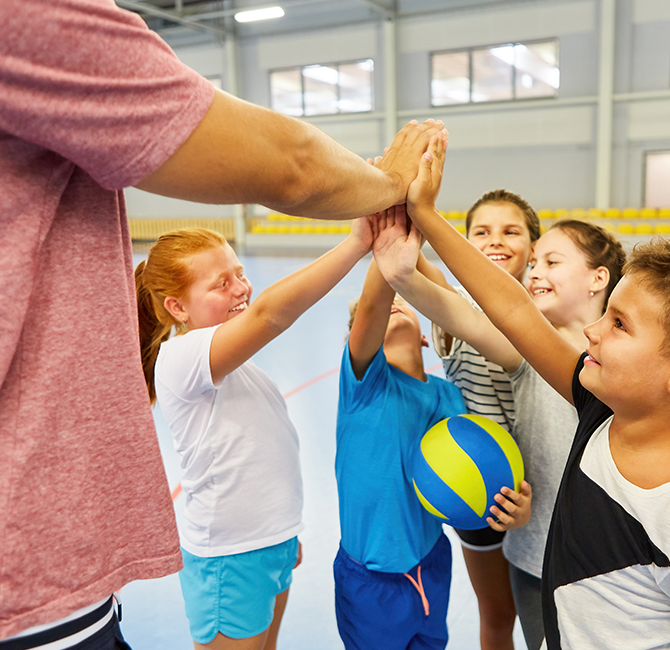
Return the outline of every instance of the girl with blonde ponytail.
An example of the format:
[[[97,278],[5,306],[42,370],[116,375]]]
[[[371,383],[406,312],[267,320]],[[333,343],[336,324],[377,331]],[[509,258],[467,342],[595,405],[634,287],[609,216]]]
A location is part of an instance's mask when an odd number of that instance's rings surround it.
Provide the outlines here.
[[[274,650],[294,566],[300,560],[297,534],[301,531],[302,489],[298,453],[298,439],[281,394],[272,380],[250,360],[254,354],[288,327],[327,292],[371,249],[375,217],[355,219],[351,234],[344,242],[302,269],[276,282],[251,303],[252,286],[232,248],[219,234],[203,229],[183,229],[164,234],[152,247],[146,260],[135,271],[143,368],[152,403],[158,400],[180,455],[186,503],[181,538],[184,567],[179,576],[195,648]]]

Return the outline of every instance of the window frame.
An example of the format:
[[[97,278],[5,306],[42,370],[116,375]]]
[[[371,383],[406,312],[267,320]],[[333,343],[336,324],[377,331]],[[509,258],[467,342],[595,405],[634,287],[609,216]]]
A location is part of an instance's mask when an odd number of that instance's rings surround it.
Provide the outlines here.
[[[521,101],[530,101],[552,99],[557,99],[559,95],[560,82],[553,95],[546,95],[534,97],[517,97],[517,66],[512,64],[511,87],[511,99],[498,99],[478,101],[473,101],[472,97],[473,91],[473,51],[490,50],[503,47],[514,47],[520,45],[527,46],[542,43],[554,42],[556,46],[556,68],[560,71],[560,41],[559,37],[546,38],[520,41],[508,41],[492,44],[431,51],[429,63],[429,98],[431,108],[444,108],[484,104],[503,103]],[[443,104],[434,104],[432,85],[434,80],[434,57],[445,54],[462,54],[467,52],[468,58],[468,64],[469,98],[467,102],[458,102]]]

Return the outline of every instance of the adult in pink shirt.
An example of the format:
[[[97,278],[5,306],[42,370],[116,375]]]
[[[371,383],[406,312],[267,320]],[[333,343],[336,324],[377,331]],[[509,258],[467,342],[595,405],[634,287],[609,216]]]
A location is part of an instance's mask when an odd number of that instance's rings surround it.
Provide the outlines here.
[[[123,647],[109,595],[131,580],[160,577],[181,569],[179,542],[140,364],[130,242],[122,188],[132,186],[167,196],[209,203],[257,202],[293,214],[335,218],[358,217],[403,201],[429,138],[443,127],[438,123],[410,124],[402,130],[377,170],[310,125],[226,95],[179,62],[172,52],[136,15],[117,8],[112,0],[1,0],[0,5],[0,367],[0,635],[0,647],[30,648],[60,639],[58,648],[69,647],[87,637],[86,649]]]

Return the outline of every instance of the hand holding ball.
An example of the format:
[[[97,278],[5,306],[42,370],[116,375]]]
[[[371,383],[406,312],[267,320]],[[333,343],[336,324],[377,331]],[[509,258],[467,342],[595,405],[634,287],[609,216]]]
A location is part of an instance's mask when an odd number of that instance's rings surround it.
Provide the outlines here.
[[[496,504],[494,497],[504,485],[518,492],[524,476],[523,462],[519,449],[511,436],[503,427],[486,417],[474,415],[460,415],[440,421],[425,434],[414,458],[413,469],[413,483],[420,501],[429,512],[454,527],[464,529],[475,529],[487,526],[486,517],[490,515],[489,508]]]

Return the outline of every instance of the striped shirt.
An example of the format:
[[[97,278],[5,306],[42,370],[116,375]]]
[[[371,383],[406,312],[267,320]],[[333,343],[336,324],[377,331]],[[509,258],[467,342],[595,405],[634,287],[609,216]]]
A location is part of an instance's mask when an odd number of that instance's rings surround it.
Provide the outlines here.
[[[454,338],[450,350],[446,350],[445,333],[437,324],[432,325],[432,335],[434,348],[442,360],[446,378],[456,385],[460,390],[469,413],[485,416],[498,423],[511,433],[514,423],[514,400],[508,375],[500,366],[488,361],[470,345],[459,339]],[[455,290],[476,309],[482,311],[471,297],[461,286]]]

